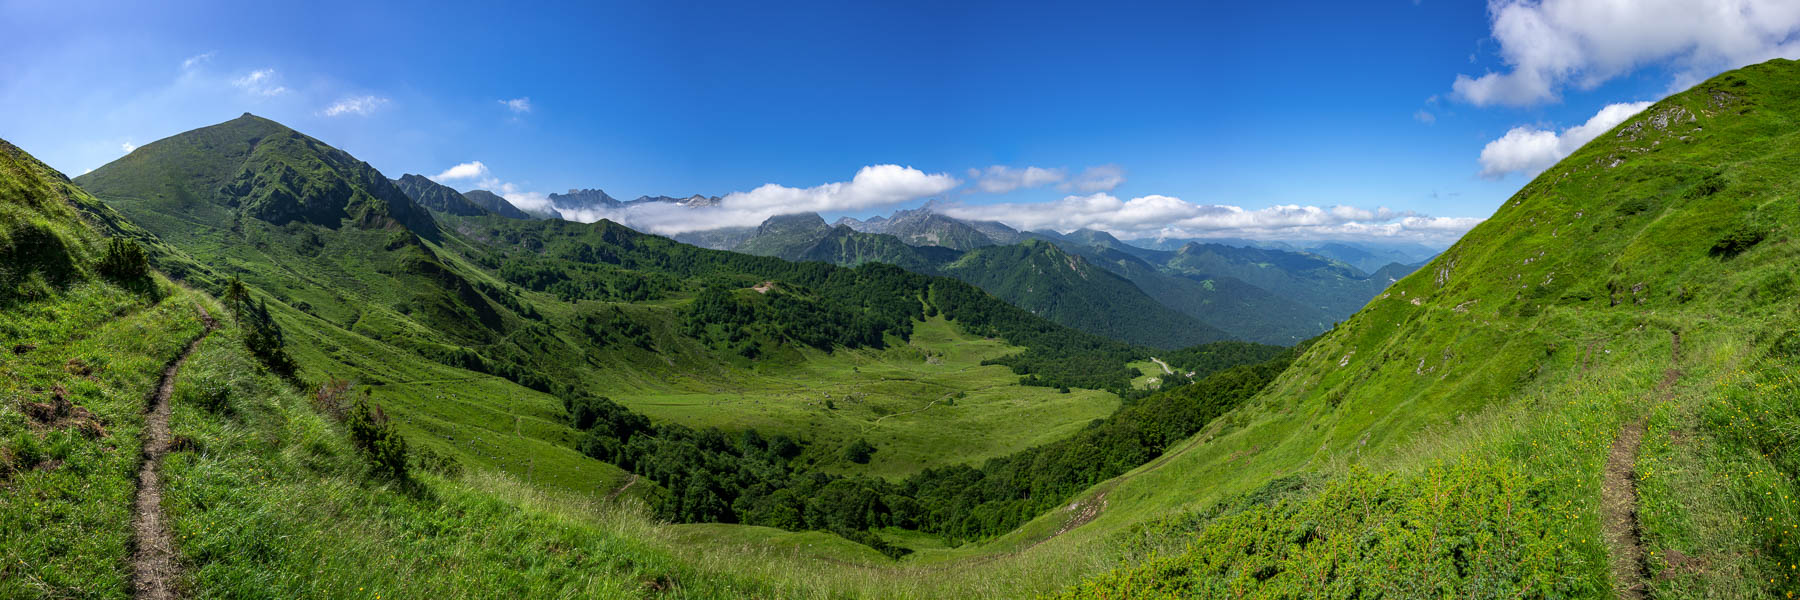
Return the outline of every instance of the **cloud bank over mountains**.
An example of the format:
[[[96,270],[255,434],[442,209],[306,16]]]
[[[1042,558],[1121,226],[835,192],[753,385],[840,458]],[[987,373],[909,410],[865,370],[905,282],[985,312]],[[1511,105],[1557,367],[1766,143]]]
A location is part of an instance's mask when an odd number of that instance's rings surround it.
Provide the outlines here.
[[[1337,206],[1278,205],[1254,210],[1223,204],[1198,204],[1167,196],[1151,195],[1124,200],[1103,192],[1084,196],[1069,196],[1053,202],[944,206],[937,211],[959,219],[1000,221],[1020,230],[1052,229],[1063,232],[1084,228],[1105,231],[1123,239],[1234,237],[1257,239],[1304,240],[1390,238],[1433,244],[1447,244],[1483,220],[1478,218],[1433,217],[1412,212]]]
[[[553,209],[565,219],[588,222],[606,219],[656,234],[671,235],[733,227],[755,227],[772,216],[812,212],[825,214],[908,208],[935,198],[934,211],[958,219],[1000,222],[1020,230],[1102,230],[1124,239],[1229,237],[1278,240],[1380,239],[1412,241],[1445,246],[1482,220],[1477,218],[1435,217],[1410,211],[1333,206],[1280,205],[1255,210],[1224,204],[1197,204],[1163,194],[1122,199],[1104,191],[1068,195],[1056,201],[984,203],[942,199],[951,192],[999,194],[1054,185],[1060,190],[1110,190],[1123,181],[1123,170],[1115,166],[1093,167],[1071,178],[1066,169],[998,166],[968,170],[968,183],[944,173],[928,173],[912,167],[890,164],[863,166],[850,180],[801,188],[769,183],[750,190],[727,194],[714,203],[696,206],[667,202],[626,202],[617,207],[555,205],[547,194],[523,191],[494,177],[483,162],[473,161],[452,166],[432,178],[442,183],[490,189],[527,212],[548,216]]]

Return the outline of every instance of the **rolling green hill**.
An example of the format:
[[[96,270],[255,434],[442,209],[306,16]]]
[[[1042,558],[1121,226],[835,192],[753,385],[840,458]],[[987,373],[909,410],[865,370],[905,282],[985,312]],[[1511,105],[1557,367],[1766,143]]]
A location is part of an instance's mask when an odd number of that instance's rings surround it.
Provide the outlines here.
[[[1615,592],[1658,597],[1782,597],[1800,587],[1792,525],[1800,518],[1792,363],[1796,317],[1792,296],[1800,157],[1791,148],[1800,134],[1800,63],[1777,60],[1721,75],[1645,109],[1537,177],[1455,245],[1310,347],[1272,387],[1169,459],[1112,492],[1156,496],[1135,510],[1184,507],[1137,535],[1129,564],[1070,589],[1070,597],[1282,596],[1305,594],[1612,596]]]

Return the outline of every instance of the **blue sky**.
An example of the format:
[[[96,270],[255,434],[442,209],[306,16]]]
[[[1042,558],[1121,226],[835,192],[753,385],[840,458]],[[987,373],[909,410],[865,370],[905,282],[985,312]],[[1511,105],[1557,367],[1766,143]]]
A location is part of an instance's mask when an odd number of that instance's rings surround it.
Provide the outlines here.
[[[1799,57],[1800,9],[1778,0],[1496,0],[1488,4],[1433,0],[1132,4],[814,3],[775,7],[671,2],[521,6],[448,2],[385,5],[220,3],[104,4],[7,0],[0,13],[0,135],[73,176],[117,158],[132,146],[250,112],[275,119],[351,152],[389,175],[468,172],[444,181],[459,188],[502,187],[517,204],[576,187],[602,187],[614,196],[727,194],[738,208],[701,219],[667,215],[600,215],[647,229],[673,231],[671,223],[739,224],[789,209],[865,217],[942,198],[957,214],[1034,227],[1094,226],[1124,235],[1389,238],[1443,244],[1495,208],[1542,167],[1648,102],[1719,71],[1777,56]]]

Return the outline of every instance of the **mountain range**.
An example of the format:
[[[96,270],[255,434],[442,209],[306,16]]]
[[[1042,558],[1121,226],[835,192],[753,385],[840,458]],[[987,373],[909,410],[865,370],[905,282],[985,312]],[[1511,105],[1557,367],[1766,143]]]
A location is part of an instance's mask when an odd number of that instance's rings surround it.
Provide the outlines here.
[[[973,283],[1009,302],[1074,328],[1139,344],[1168,348],[1229,338],[1274,344],[1291,344],[1324,332],[1417,266],[1390,263],[1369,274],[1343,262],[1313,253],[1206,243],[1191,241],[1173,251],[1137,247],[1095,230],[1020,232],[996,222],[970,222],[939,214],[930,205],[864,221],[845,218],[830,226],[814,213],[774,216],[757,228],[683,234],[676,239],[753,254],[850,266],[881,261],[921,273],[945,275]],[[1336,244],[1331,247],[1347,252],[1359,246]],[[1052,263],[1065,265],[1062,269],[1045,268]]]

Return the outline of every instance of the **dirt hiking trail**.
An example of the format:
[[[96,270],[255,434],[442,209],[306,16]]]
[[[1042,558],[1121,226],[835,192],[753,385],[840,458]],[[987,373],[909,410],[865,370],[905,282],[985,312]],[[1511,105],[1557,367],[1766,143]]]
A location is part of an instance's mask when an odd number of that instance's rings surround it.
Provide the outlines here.
[[[146,407],[141,466],[138,472],[138,487],[133,507],[133,525],[132,588],[135,598],[157,600],[175,599],[174,583],[179,574],[179,562],[175,552],[174,541],[162,507],[163,490],[160,468],[162,459],[172,446],[169,419],[172,411],[171,398],[180,368],[207,335],[217,328],[217,324],[204,308],[196,307],[206,329],[188,344],[183,351],[165,367],[160,381]]]
[[[1610,550],[1610,568],[1615,585],[1615,597],[1628,600],[1637,600],[1646,597],[1647,566],[1638,517],[1638,495],[1636,484],[1635,464],[1647,426],[1647,418],[1640,417],[1624,425],[1610,449],[1604,472],[1601,496],[1601,518],[1604,539]],[[1681,337],[1679,332],[1672,332],[1671,362],[1655,392],[1659,399],[1667,399],[1680,376],[1677,366],[1680,356]]]

